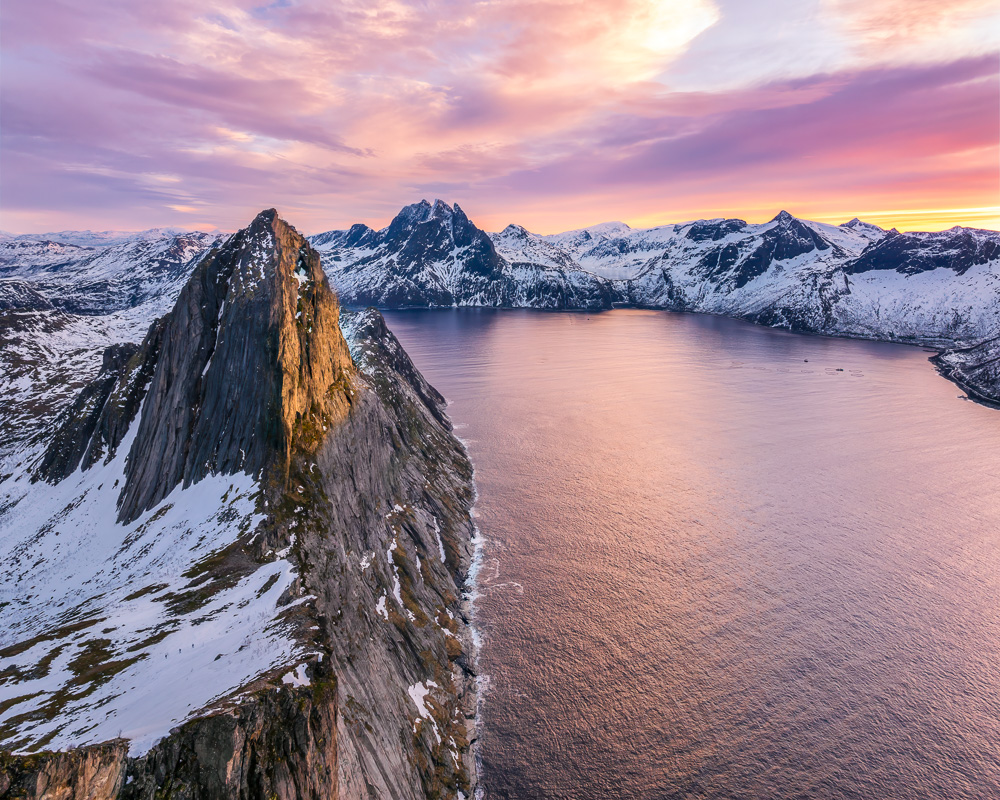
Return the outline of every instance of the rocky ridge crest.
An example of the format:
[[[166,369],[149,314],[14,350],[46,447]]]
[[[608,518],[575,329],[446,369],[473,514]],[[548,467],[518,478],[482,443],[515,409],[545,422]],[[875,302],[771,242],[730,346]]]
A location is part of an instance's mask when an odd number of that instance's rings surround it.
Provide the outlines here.
[[[56,794],[117,798],[455,797],[474,792],[475,686],[469,607],[462,590],[472,559],[472,468],[445,415],[443,398],[424,380],[375,311],[347,318],[350,345],[341,332],[339,305],[324,276],[318,254],[271,209],[202,258],[168,315],[152,324],[141,344],[108,346],[100,372],[62,411],[49,443],[37,453],[34,485],[16,475],[0,477],[0,545],[5,563],[0,601],[18,610],[0,644],[0,672],[27,686],[47,671],[46,688],[30,709],[17,702],[0,712],[0,740],[35,755],[3,757],[0,782],[28,797]],[[176,669],[216,652],[201,668],[207,678],[220,662],[258,671],[195,711],[171,710],[169,691],[155,712],[184,722],[140,750],[86,733],[113,727],[117,708],[137,696],[131,684],[170,685]],[[94,551],[99,545],[112,548],[90,579],[85,559],[68,556],[32,565],[33,551]],[[75,523],[109,501],[118,513],[94,541]],[[244,614],[233,640],[191,638],[203,625],[221,627],[234,614]],[[51,518],[39,498],[52,494],[76,498]],[[80,725],[100,696],[107,724]],[[157,633],[130,628],[156,608]],[[133,575],[125,588],[112,584],[117,573]],[[44,751],[48,742],[71,748],[65,754]],[[124,708],[147,727],[155,718]],[[185,532],[183,519],[208,520]],[[269,658],[253,667],[256,649]],[[211,508],[212,486],[222,495]]]

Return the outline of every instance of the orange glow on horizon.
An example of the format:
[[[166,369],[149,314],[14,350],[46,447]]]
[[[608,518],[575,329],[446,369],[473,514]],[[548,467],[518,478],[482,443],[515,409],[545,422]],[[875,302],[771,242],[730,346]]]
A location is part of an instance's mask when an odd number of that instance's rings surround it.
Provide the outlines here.
[[[702,219],[725,218],[739,218],[753,224],[766,223],[783,209],[803,220],[838,225],[854,218],[888,229],[894,228],[901,232],[916,231],[932,232],[946,230],[956,226],[1000,231],[1000,205],[976,207],[933,209],[900,209],[828,211],[817,209],[800,208],[795,204],[738,208],[696,208],[687,213],[625,214],[610,210],[602,216],[595,216],[591,211],[576,215],[576,220],[562,212],[551,216],[542,211],[526,210],[521,216],[506,214],[476,214],[459,200],[460,204],[475,224],[487,231],[499,231],[511,223],[519,224],[535,234],[546,235],[584,228],[605,222],[621,221],[636,229],[644,229]],[[388,224],[388,220],[377,220],[368,223],[371,227],[380,228]]]

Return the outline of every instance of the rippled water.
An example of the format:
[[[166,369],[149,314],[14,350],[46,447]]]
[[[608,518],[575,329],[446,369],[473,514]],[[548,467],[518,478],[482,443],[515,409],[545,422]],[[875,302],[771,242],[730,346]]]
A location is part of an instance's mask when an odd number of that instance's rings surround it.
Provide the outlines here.
[[[714,317],[624,310],[601,314],[450,310],[388,314],[389,323],[425,374],[447,397],[477,468],[480,526],[487,540],[478,615],[485,639],[480,667],[489,677],[482,751],[488,798],[999,798],[1000,781],[1000,412],[958,399],[960,390],[936,374],[920,348],[800,336]]]

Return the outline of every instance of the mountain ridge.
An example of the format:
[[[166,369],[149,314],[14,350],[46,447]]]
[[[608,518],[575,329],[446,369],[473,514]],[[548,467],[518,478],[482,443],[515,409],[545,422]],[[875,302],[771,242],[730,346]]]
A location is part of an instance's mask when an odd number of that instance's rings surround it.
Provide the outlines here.
[[[419,208],[422,240],[448,242],[446,230],[453,209],[441,201],[425,201],[405,208],[386,228],[326,232],[309,238],[329,262],[331,279],[345,304],[372,304],[387,308],[456,305],[511,307],[600,309],[622,306],[719,313],[799,331],[939,345],[965,345],[989,336],[997,329],[996,298],[1000,289],[1000,232],[960,227],[937,233],[902,233],[853,219],[838,226],[801,220],[783,209],[765,224],[719,218],[636,230],[623,223],[606,223],[558,234],[540,235],[514,224],[487,236],[493,246],[489,271],[479,273],[489,286],[480,285],[475,292],[462,292],[465,258],[459,247],[418,248],[406,234]],[[424,286],[441,284],[441,274],[449,275],[451,292],[424,291]],[[405,281],[409,291],[399,294],[381,289]],[[405,270],[399,267],[397,253],[410,253]],[[462,225],[474,224],[461,212]]]
[[[471,796],[475,787],[475,683],[469,600],[462,593],[472,560],[472,467],[444,412],[444,399],[427,384],[375,311],[343,317],[315,250],[271,208],[203,255],[175,297],[169,312],[153,321],[140,341],[109,342],[103,328],[90,324],[94,343],[83,360],[100,367],[75,394],[59,393],[31,436],[5,439],[0,449],[0,600],[6,624],[0,635],[0,745],[26,755],[0,754],[0,786],[30,793],[152,799],[169,785],[181,796],[271,798]],[[0,311],[0,325],[30,332],[42,351],[16,350],[12,378],[27,382],[28,402],[48,389],[38,368],[52,339],[84,317],[59,309]],[[4,404],[0,420],[19,412]]]
[[[513,223],[493,234],[482,230],[457,206],[424,200],[405,207],[379,231],[363,224],[306,237],[321,255],[332,286],[348,308],[372,305],[383,308],[471,306],[598,310],[624,306],[721,314],[800,332],[874,339],[959,349],[1000,334],[1000,232],[959,226],[940,232],[901,232],[853,219],[837,225],[801,220],[783,210],[763,224],[723,218],[690,221],[642,229],[615,221],[556,234],[539,235]],[[115,247],[102,248],[103,262],[92,251],[62,244],[0,241],[0,303],[4,308],[53,306],[56,310],[99,314],[103,324],[114,324],[121,337],[134,340],[155,309],[165,313],[196,260],[214,244],[207,235],[122,244],[120,262]],[[189,260],[167,253],[196,254]],[[93,280],[92,271],[102,270],[101,280]]]

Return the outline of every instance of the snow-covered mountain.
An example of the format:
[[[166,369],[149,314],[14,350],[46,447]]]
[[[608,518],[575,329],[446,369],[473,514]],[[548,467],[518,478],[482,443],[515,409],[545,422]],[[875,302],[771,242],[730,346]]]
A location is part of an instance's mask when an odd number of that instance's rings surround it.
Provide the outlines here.
[[[42,241],[55,242],[83,247],[101,248],[124,244],[128,242],[167,239],[183,235],[197,235],[201,233],[174,227],[158,227],[140,231],[111,231],[69,230],[57,232],[30,234],[13,234],[0,231],[0,242],[11,241],[37,242]],[[227,234],[217,230],[203,234],[213,239],[223,239]]]
[[[618,282],[624,302],[636,305],[723,314],[795,330],[930,344],[965,343],[980,340],[998,329],[1000,322],[1000,257],[997,250],[1000,233],[959,228],[937,234],[885,232],[853,221],[840,227],[799,220],[783,211],[767,224],[750,225],[738,220],[702,221],[679,226],[658,257],[650,260],[633,279]]]
[[[104,314],[136,307],[159,299],[159,313],[164,313],[170,307],[200,256],[221,240],[214,234],[154,229],[136,234],[119,234],[105,233],[85,236],[80,232],[73,232],[72,241],[49,239],[38,236],[22,236],[0,239],[0,280],[15,278],[27,284],[56,308],[86,314]],[[82,241],[100,242],[80,245]]]
[[[450,206],[437,199],[433,204],[425,201],[405,207],[386,228],[376,231],[360,223],[345,231],[331,231],[310,237],[310,243],[319,251],[342,300],[349,305],[373,305],[385,308],[420,306],[507,306],[547,308],[601,308],[611,306],[610,287],[598,277],[576,267],[535,261],[519,261],[501,256],[490,236],[473,224],[458,205]]]
[[[471,643],[461,589],[471,561],[472,468],[444,413],[444,400],[420,375],[375,310],[342,316],[317,254],[297,232],[270,209],[195,262],[163,317],[153,313],[162,298],[110,313],[83,314],[43,305],[12,277],[5,286],[13,307],[0,311],[0,579],[0,749],[30,755],[0,758],[0,794],[16,796],[152,798],[168,785],[185,797],[302,798],[341,797],[454,798],[473,795]]]
[[[783,211],[766,224],[750,224],[740,219],[712,219],[638,230],[618,221],[553,235],[537,235],[515,224],[490,235],[477,228],[457,206],[425,201],[405,208],[388,227],[377,232],[363,225],[310,237],[324,255],[332,280],[346,303],[386,307],[464,305],[592,309],[623,305],[718,313],[796,330],[933,344],[971,343],[1000,331],[1000,232],[962,228],[936,233],[900,233],[854,219],[839,226],[800,220]]]

